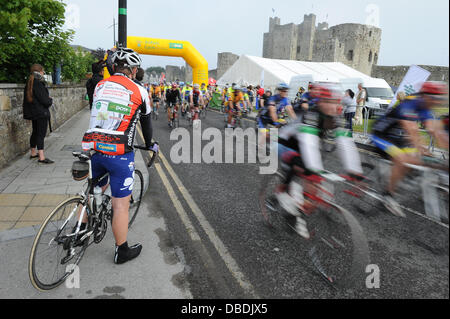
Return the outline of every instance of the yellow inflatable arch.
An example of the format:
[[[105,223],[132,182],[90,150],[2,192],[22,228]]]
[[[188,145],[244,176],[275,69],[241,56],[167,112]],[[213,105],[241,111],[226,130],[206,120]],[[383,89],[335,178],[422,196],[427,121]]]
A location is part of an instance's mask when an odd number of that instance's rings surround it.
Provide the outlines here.
[[[181,57],[193,68],[193,84],[200,84],[204,83],[208,86],[208,64],[204,57],[193,47],[191,43],[184,41],[161,39],[141,37],[129,36],[127,39],[127,47],[134,50],[140,54],[149,55],[164,56]]]

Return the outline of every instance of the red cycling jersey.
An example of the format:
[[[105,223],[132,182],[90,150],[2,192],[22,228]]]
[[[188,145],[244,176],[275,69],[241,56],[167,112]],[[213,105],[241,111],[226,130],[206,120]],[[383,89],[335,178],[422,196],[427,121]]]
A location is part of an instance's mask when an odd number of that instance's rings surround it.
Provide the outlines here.
[[[83,150],[88,150],[93,149],[101,153],[108,155],[121,155],[133,151],[134,139],[136,131],[136,127],[141,111],[145,114],[150,114],[151,110],[149,97],[147,91],[142,87],[135,83],[123,74],[117,74],[105,80],[99,82],[95,90],[92,110],[91,114],[90,129],[84,134],[82,145]]]

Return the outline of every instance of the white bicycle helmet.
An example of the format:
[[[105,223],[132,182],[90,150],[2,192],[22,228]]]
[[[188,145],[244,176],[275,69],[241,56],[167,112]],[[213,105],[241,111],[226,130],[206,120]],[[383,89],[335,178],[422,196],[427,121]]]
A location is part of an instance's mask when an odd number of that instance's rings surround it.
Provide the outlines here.
[[[142,63],[142,59],[140,58],[139,54],[134,51],[134,50],[127,48],[118,48],[114,53],[112,57],[112,63],[114,64],[118,64],[118,62],[122,62],[121,65],[122,63],[125,67],[129,67],[131,68],[136,67],[140,67]]]

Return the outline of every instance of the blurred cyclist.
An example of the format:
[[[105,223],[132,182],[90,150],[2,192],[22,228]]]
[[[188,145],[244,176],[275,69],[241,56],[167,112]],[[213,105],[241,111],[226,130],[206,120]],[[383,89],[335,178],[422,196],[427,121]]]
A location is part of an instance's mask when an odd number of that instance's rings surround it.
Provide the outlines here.
[[[357,179],[362,179],[362,169],[358,151],[354,143],[350,132],[343,127],[343,122],[339,117],[338,107],[343,95],[336,86],[318,86],[315,94],[316,102],[305,114],[302,119],[280,129],[278,145],[279,157],[286,168],[286,179],[278,188],[277,199],[281,207],[297,218],[295,229],[304,238],[310,237],[305,220],[301,216],[300,212],[305,202],[302,186],[296,183],[291,184],[292,178],[300,172],[305,175],[319,175],[324,170],[320,150],[320,138],[326,130],[338,128],[336,143],[338,144],[339,155],[344,168],[349,175]]]
[[[388,113],[376,121],[373,127],[372,138],[373,144],[392,159],[393,165],[389,182],[384,194],[386,200],[385,205],[388,210],[395,215],[403,217],[405,216],[400,206],[394,199],[395,189],[398,184],[410,170],[405,164],[420,165],[426,165],[423,161],[422,156],[431,156],[426,146],[422,143],[417,122],[421,122],[427,131],[437,142],[439,146],[448,150],[449,138],[444,129],[441,121],[435,120],[432,109],[443,104],[443,98],[448,92],[447,85],[442,82],[426,82],[419,93],[406,99],[396,107],[391,109]]]

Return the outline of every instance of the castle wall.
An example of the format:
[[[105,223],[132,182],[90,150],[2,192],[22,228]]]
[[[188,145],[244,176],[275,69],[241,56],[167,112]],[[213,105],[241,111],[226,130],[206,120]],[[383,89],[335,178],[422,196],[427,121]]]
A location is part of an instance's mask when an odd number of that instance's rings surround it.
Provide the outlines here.
[[[293,24],[281,25],[279,18],[270,18],[269,25],[269,33],[264,33],[263,52],[263,57],[267,58],[280,59],[321,62],[341,62],[354,68],[366,74],[370,75],[373,67],[377,62],[377,58],[379,53],[381,38],[381,29],[361,24],[343,24],[328,28],[328,23],[319,23],[316,28],[316,17],[314,14],[304,15],[304,21],[298,25]]]
[[[385,79],[390,86],[398,87],[406,74],[410,66],[382,66],[374,65],[372,72],[372,77]],[[419,65],[423,68],[431,72],[430,81],[440,81],[449,82],[449,67],[439,66]]]

